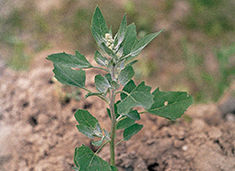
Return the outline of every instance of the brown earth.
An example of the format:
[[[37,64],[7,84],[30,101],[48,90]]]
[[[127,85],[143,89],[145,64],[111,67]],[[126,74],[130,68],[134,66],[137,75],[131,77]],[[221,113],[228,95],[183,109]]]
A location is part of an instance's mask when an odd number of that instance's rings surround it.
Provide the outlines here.
[[[52,66],[43,58],[52,52],[41,54],[35,61],[31,70],[27,73],[18,73],[4,67],[0,64],[0,171],[50,171],[54,170],[59,171],[63,171],[72,170],[74,148],[83,144],[90,145],[90,140],[78,132],[75,126],[76,122],[74,118],[73,113],[79,108],[87,109],[100,120],[103,127],[109,128],[109,120],[105,111],[104,104],[94,97],[77,101],[73,99],[61,100],[61,89],[59,83],[53,80]],[[235,126],[234,103],[230,101],[230,108],[226,106],[227,102],[224,100],[219,104],[197,105],[191,107],[183,118],[173,122],[148,114],[142,116],[143,130],[129,141],[118,145],[117,150],[117,164],[120,171],[215,171],[235,171]],[[95,71],[87,73],[87,84],[90,89],[94,89],[93,79]],[[109,161],[109,148],[106,147],[98,154]],[[118,138],[121,139],[121,132],[118,132]],[[86,93],[82,91],[81,93],[82,97]]]

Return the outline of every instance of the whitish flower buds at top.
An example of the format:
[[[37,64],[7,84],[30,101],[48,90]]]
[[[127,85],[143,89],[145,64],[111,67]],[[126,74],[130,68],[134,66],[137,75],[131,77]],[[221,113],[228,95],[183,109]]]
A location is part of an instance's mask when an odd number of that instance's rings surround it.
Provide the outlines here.
[[[105,60],[105,64],[106,66],[110,63],[109,62],[108,60]]]
[[[114,39],[113,39],[111,34],[107,33],[105,35],[106,45],[108,48],[112,50],[114,46],[114,45],[113,42],[114,44]]]
[[[105,39],[108,40],[113,40],[112,37],[113,36],[109,33],[106,33],[105,35]]]

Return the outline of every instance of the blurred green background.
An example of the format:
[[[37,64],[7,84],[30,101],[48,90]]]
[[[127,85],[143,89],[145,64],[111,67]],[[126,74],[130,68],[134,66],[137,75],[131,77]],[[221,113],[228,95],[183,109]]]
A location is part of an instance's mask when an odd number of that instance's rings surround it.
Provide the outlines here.
[[[114,34],[117,30],[120,22],[124,13],[128,16],[128,23],[136,22],[139,37],[143,37],[146,33],[157,31],[164,28],[164,32],[145,49],[140,56],[140,61],[135,65],[136,75],[136,80],[145,79],[149,84],[157,86],[164,90],[185,90],[190,92],[194,96],[195,102],[202,103],[214,101],[218,100],[234,78],[235,72],[235,0],[157,0],[116,0],[112,1],[104,0],[39,0],[0,0],[0,58],[5,59],[6,65],[19,72],[28,72],[32,61],[40,52],[55,48],[59,49],[78,50],[82,53],[92,55],[96,47],[90,32],[90,24],[92,15],[97,3],[102,11],[108,24],[112,26]]]

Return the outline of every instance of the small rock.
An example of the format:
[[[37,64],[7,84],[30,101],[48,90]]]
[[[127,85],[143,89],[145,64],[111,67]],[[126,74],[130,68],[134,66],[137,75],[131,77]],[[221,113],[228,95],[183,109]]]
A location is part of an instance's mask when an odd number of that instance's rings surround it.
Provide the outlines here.
[[[210,131],[208,133],[209,137],[215,139],[219,138],[220,136],[221,138],[222,133],[218,128],[214,127],[212,127]]]
[[[231,122],[235,122],[235,115],[231,113],[227,114],[225,117],[226,121]]]
[[[182,148],[183,151],[187,151],[188,150],[188,146],[186,145],[185,144]]]

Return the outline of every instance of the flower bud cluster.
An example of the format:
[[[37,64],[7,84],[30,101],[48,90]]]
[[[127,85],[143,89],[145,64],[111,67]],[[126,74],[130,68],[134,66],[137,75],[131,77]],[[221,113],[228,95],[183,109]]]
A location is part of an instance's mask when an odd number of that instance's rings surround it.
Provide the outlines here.
[[[105,35],[106,45],[109,49],[113,50],[114,44],[114,39],[113,39],[111,34],[107,33]]]

